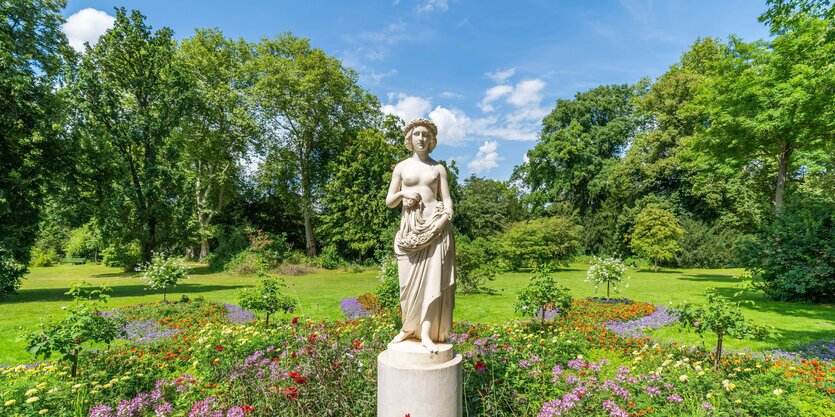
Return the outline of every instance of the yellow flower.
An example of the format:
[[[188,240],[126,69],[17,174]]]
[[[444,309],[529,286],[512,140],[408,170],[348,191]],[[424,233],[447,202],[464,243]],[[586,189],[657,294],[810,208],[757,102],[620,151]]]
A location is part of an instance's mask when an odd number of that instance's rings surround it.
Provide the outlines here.
[[[30,397],[39,391],[38,390],[37,388],[33,388],[26,391],[25,396]]]
[[[699,371],[698,374],[700,376],[704,376],[705,374],[705,372],[703,371]]]
[[[48,409],[40,409],[38,413],[39,415],[43,415],[47,413],[48,411]]]
[[[10,406],[12,405],[17,401],[12,399],[13,400],[9,400],[5,401],[4,406]]]
[[[39,397],[30,397],[32,398],[28,398],[25,402],[29,404],[39,401]]]
[[[689,380],[689,377],[686,375],[684,374],[680,376],[679,379],[681,382],[685,382]]]

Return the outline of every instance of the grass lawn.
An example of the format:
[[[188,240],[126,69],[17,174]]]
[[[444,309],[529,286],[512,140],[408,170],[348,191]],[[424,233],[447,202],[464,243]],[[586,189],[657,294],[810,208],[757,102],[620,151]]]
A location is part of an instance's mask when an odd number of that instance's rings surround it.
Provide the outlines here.
[[[23,336],[37,325],[41,318],[61,315],[61,307],[72,300],[64,294],[72,281],[83,279],[96,285],[105,284],[113,288],[110,307],[162,300],[162,294],[144,291],[145,284],[130,273],[98,265],[62,266],[32,269],[18,293],[0,304],[0,363],[24,363],[33,360],[25,351]],[[742,298],[756,303],[742,306],[747,316],[775,327],[783,335],[780,339],[761,342],[731,340],[726,346],[731,349],[791,349],[799,345],[827,338],[835,338],[835,306],[774,302],[757,293],[748,291]],[[737,291],[738,281],[733,278],[740,270],[688,270],[629,271],[629,287],[619,296],[666,305],[671,302],[675,305],[683,301],[702,302],[705,287],[716,287],[721,294],[729,296]],[[353,273],[338,271],[323,271],[300,276],[284,277],[288,294],[297,297],[301,304],[301,313],[316,319],[343,319],[339,304],[341,299],[372,291],[377,284],[376,271]],[[529,273],[505,273],[488,285],[497,290],[497,294],[457,295],[455,319],[482,322],[499,322],[516,317],[513,308],[516,292],[527,284]],[[223,273],[209,273],[206,268],[198,265],[193,269],[191,277],[168,294],[169,300],[178,300],[183,293],[191,297],[202,296],[209,300],[235,303],[237,289],[255,284],[256,277],[244,277]],[[587,265],[573,264],[557,274],[559,281],[570,288],[575,298],[593,296],[593,286],[584,282]],[[687,343],[702,343],[698,336],[669,327],[655,331],[652,336],[662,339],[677,340]]]

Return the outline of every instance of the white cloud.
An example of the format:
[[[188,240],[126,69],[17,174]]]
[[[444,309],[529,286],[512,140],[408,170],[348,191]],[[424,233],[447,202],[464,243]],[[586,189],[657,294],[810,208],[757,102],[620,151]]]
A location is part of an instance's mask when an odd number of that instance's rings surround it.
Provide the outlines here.
[[[465,97],[462,94],[450,91],[443,91],[440,95],[441,97],[446,98],[461,98]]]
[[[533,79],[531,80],[523,80],[516,85],[512,93],[508,99],[508,103],[512,104],[518,107],[526,106],[540,103],[542,99],[542,91],[545,86],[545,82],[539,79]]]
[[[444,12],[448,10],[448,0],[426,0],[423,4],[419,4],[416,8],[417,13],[426,13],[431,12],[436,10]]]
[[[370,74],[370,78],[373,80],[374,84],[379,84],[382,79],[392,76],[397,74],[399,72],[395,69],[385,72],[381,73],[373,72],[373,70]]]
[[[465,140],[472,124],[472,120],[463,112],[457,109],[449,109],[438,106],[429,114],[429,118],[438,125],[438,140],[442,143],[449,145],[453,145]]]
[[[91,45],[95,45],[101,35],[114,25],[115,18],[102,11],[96,10],[92,8],[86,8],[70,16],[62,27],[63,32],[66,34],[71,47],[80,52],[84,51],[84,43],[88,41]]]
[[[476,157],[468,164],[468,168],[474,173],[476,173],[494,168],[498,166],[498,161],[505,159],[501,157],[497,154],[498,143],[495,141],[485,141],[483,145],[479,147]]]
[[[497,100],[502,97],[511,94],[514,90],[512,86],[506,85],[499,85],[490,88],[485,92],[485,96],[481,102],[477,106],[484,112],[491,112],[495,110],[491,103]]]
[[[389,93],[388,98],[389,104],[383,105],[382,108],[383,113],[396,115],[402,119],[407,123],[413,119],[423,117],[431,108],[431,102],[427,99],[417,96],[410,96],[402,93]]]
[[[515,74],[516,68],[511,68],[501,71],[497,71],[493,73],[485,73],[485,77],[486,76],[498,84],[502,83]]]

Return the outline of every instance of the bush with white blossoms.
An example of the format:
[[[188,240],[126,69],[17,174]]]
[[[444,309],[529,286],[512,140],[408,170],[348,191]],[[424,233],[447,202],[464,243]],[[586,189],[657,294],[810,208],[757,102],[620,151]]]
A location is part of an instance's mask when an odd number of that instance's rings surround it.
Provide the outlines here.
[[[624,275],[626,270],[624,263],[618,258],[609,257],[607,258],[599,257],[594,257],[593,262],[586,274],[586,282],[594,283],[596,295],[598,288],[605,283],[607,290],[606,297],[609,298],[611,287],[617,294],[623,288],[629,288],[625,281],[628,277]]]
[[[167,292],[168,288],[173,288],[182,280],[188,278],[188,267],[186,267],[182,258],[178,257],[167,257],[163,254],[157,253],[153,255],[151,261],[137,266],[136,271],[141,273],[140,278],[148,284],[151,290],[163,289],[163,300],[166,301]]]

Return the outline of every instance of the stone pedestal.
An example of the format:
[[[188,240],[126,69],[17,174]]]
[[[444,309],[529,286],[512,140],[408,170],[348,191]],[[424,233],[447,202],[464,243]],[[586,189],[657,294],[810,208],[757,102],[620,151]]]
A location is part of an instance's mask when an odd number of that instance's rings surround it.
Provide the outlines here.
[[[388,345],[388,349],[378,355],[378,388],[377,399],[378,417],[405,417],[408,413],[409,417],[458,417],[462,416],[463,396],[462,356],[454,352],[450,344],[439,344],[440,352],[432,355],[416,340],[407,340],[402,342]]]

